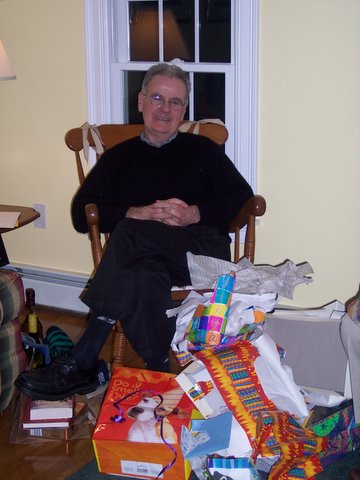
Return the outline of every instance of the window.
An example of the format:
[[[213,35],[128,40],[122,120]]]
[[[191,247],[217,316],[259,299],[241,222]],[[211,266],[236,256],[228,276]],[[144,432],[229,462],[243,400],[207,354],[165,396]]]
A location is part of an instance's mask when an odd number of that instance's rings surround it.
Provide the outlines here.
[[[144,72],[153,64],[159,61],[178,61],[181,68],[189,72],[192,80],[192,91],[187,116],[191,120],[205,118],[219,118],[225,122],[229,132],[229,139],[226,144],[226,152],[256,191],[257,88],[258,0],[85,0],[85,28],[86,32],[89,123],[106,123],[141,122],[141,118],[137,112],[137,94],[140,88]]]

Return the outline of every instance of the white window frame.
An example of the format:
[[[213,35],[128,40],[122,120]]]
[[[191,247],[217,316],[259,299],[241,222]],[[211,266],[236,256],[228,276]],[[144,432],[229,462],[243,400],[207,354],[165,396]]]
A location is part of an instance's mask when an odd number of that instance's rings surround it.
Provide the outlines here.
[[[235,24],[234,33],[234,89],[235,93],[233,101],[234,110],[233,115],[234,121],[232,126],[227,124],[230,134],[226,147],[228,155],[256,192],[257,156],[257,131],[258,63],[258,48],[259,0],[234,0],[234,20]],[[88,109],[88,122],[92,124],[119,123],[123,121],[120,115],[113,110],[112,105],[120,105],[123,100],[123,92],[121,87],[122,77],[119,73],[119,66],[111,63],[111,48],[113,35],[111,17],[111,0],[84,0],[87,83]],[[120,16],[124,23],[122,27],[127,32],[127,20],[125,16]],[[113,88],[115,76],[117,88]],[[136,69],[140,69],[138,63]]]

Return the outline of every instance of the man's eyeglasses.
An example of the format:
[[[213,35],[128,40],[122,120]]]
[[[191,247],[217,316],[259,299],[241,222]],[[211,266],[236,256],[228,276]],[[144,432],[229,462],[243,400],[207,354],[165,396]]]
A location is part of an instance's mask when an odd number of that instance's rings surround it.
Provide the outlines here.
[[[153,95],[147,95],[142,92],[141,92],[143,96],[145,96],[154,107],[162,107],[164,106],[166,102],[168,102],[169,108],[174,111],[179,111],[182,107],[186,105],[186,102],[185,102],[178,98],[171,98],[167,100],[161,95],[157,94]]]

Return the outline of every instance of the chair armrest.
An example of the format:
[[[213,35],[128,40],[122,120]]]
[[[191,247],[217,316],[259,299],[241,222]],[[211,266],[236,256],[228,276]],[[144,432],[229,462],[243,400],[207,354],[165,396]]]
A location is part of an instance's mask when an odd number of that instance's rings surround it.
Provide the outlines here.
[[[85,207],[86,217],[88,225],[97,226],[98,229],[99,225],[99,214],[98,209],[96,204],[92,203],[91,204],[87,204]]]
[[[103,247],[101,242],[101,238],[99,226],[99,213],[96,204],[91,203],[85,206],[85,210],[88,227],[88,231],[89,237],[91,243],[91,247],[94,265],[96,267],[98,266],[101,260],[103,253]]]
[[[260,195],[254,195],[253,197],[249,198],[229,224],[229,232],[234,233],[235,234],[234,255],[234,262],[237,263],[240,259],[240,230],[246,225],[246,230],[244,248],[244,256],[252,262],[254,262],[255,250],[255,223],[256,217],[263,216],[266,210],[266,203],[265,198]]]
[[[253,197],[249,198],[243,206],[229,224],[229,232],[235,232],[239,228],[243,228],[248,222],[249,216],[259,217],[264,215],[266,208],[266,203],[265,198],[260,195],[254,195]]]

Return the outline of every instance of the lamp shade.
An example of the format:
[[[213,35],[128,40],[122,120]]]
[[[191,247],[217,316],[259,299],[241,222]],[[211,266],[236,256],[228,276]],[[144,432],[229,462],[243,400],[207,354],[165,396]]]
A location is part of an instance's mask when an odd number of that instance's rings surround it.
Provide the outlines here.
[[[2,42],[0,39],[0,80],[9,80],[17,78],[12,68],[5,50]]]
[[[132,19],[130,27],[131,43],[131,61],[155,61],[159,59],[159,31],[158,10],[152,7],[143,10],[139,9]],[[188,61],[190,57],[186,43],[184,39],[178,23],[172,11],[165,8],[163,15],[164,43],[164,61],[170,61],[176,58]]]

